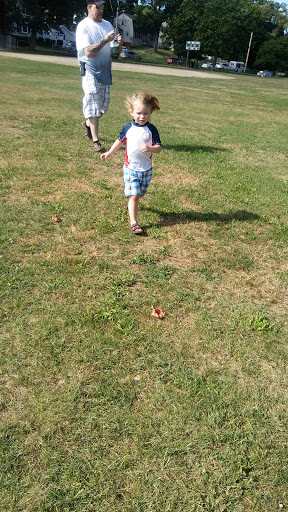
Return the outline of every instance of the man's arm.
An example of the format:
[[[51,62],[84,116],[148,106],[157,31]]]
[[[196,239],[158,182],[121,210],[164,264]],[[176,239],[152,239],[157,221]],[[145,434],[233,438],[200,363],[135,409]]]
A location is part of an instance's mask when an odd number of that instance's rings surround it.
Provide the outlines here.
[[[88,58],[90,57],[94,57],[106,44],[111,42],[114,38],[115,34],[114,30],[110,32],[107,35],[97,43],[88,46],[83,49],[85,54]]]

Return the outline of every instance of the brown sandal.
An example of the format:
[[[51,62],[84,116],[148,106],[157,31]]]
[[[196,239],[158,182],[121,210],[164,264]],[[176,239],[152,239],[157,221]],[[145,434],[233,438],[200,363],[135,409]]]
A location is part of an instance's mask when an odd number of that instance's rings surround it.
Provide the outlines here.
[[[135,223],[131,225],[130,226],[131,233],[138,235],[143,233],[143,229],[136,223]]]

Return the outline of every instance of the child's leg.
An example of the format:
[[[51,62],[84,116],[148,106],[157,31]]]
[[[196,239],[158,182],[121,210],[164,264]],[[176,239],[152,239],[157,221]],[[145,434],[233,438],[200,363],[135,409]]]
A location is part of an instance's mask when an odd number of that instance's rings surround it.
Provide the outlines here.
[[[135,234],[141,234],[143,230],[138,224],[137,220],[138,206],[139,201],[140,197],[144,196],[148,188],[152,175],[152,168],[147,171],[142,171],[140,172],[134,171],[128,168],[124,164],[123,168],[124,172],[124,184],[125,182],[124,192],[127,198],[127,206],[129,211],[131,231]]]
[[[133,195],[128,198],[128,203],[127,203],[130,219],[130,224],[131,226],[136,224],[137,226],[137,218],[138,206],[139,200],[141,196],[139,195]],[[133,231],[137,234],[142,232],[142,230],[140,227]]]

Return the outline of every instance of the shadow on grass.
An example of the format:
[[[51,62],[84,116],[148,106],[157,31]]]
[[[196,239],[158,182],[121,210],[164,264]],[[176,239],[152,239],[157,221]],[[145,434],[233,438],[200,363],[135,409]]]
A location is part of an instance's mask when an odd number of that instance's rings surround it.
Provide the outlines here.
[[[148,207],[144,207],[141,209],[145,210],[150,211],[159,215],[160,219],[158,223],[152,225],[165,226],[170,226],[178,224],[185,224],[195,222],[208,222],[229,223],[233,221],[254,221],[260,218],[259,215],[255,214],[255,213],[243,210],[239,210],[234,212],[224,213],[221,214],[214,212],[205,213],[189,211],[185,212],[168,212]],[[146,226],[146,228],[153,226]]]
[[[174,144],[176,145],[165,144],[164,149],[170,150],[174,150],[180,152],[203,152],[207,153],[222,152],[227,151],[227,149],[219,147],[208,146],[202,145],[198,145],[192,146],[194,145],[180,144],[181,145]]]

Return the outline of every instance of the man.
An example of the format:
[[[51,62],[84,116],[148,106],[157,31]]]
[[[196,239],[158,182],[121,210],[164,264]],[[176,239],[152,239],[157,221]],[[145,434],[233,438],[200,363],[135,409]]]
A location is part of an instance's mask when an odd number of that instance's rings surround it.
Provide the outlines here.
[[[83,105],[83,113],[86,120],[82,122],[82,126],[87,137],[93,141],[94,150],[99,152],[104,150],[99,140],[99,119],[108,109],[110,98],[110,87],[112,83],[111,65],[112,61],[111,56],[113,49],[113,44],[115,37],[119,46],[119,52],[121,52],[122,46],[122,39],[120,35],[115,36],[115,32],[111,23],[103,19],[103,15],[105,0],[91,0],[87,5],[88,14],[86,18],[79,23],[76,30],[76,43],[82,78],[82,87],[84,92]]]

